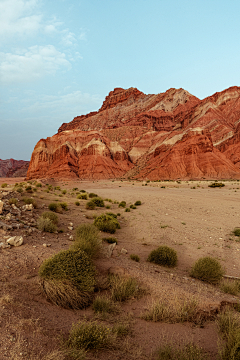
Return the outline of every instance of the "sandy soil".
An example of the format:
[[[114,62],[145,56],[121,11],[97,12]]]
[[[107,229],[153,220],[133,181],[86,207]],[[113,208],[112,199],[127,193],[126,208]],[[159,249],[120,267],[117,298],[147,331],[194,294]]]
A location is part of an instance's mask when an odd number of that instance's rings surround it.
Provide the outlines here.
[[[208,188],[209,182],[164,182],[147,184],[135,181],[63,181],[55,182],[43,181],[69,191],[59,198],[60,191],[46,193],[44,187],[33,194],[38,204],[32,215],[26,214],[26,221],[39,216],[53,200],[68,202],[69,211],[59,214],[59,228],[65,232],[56,234],[42,233],[37,230],[28,235],[27,228],[9,231],[11,235],[24,234],[24,245],[18,248],[0,250],[0,269],[1,273],[0,290],[0,326],[1,330],[0,345],[0,359],[36,359],[39,354],[43,356],[50,351],[59,347],[59,336],[67,336],[72,324],[83,318],[95,318],[92,309],[74,311],[63,309],[48,303],[42,294],[38,282],[38,268],[44,259],[70,246],[69,236],[75,232],[67,229],[69,222],[73,222],[75,228],[79,224],[93,222],[92,215],[108,211],[121,213],[120,221],[121,227],[114,236],[119,240],[111,258],[103,257],[97,260],[96,266],[99,271],[106,271],[113,266],[117,266],[139,280],[149,291],[142,299],[133,299],[122,305],[118,320],[130,321],[132,333],[126,340],[119,340],[121,349],[88,354],[89,358],[108,359],[133,359],[156,358],[155,352],[159,345],[169,340],[184,342],[192,341],[201,346],[209,353],[211,359],[216,359],[218,336],[215,321],[210,319],[200,326],[192,323],[176,324],[169,324],[148,322],[140,318],[141,313],[147,308],[147,304],[154,298],[164,297],[169,300],[187,297],[197,297],[203,309],[207,312],[217,308],[223,300],[237,302],[239,298],[222,292],[218,286],[211,286],[189,277],[189,270],[197,259],[204,256],[212,256],[220,260],[228,275],[239,276],[239,256],[240,244],[231,233],[235,227],[240,227],[239,216],[240,187],[238,181],[226,181],[224,188]],[[110,210],[99,208],[93,211],[85,209],[86,200],[80,200],[80,206],[75,206],[76,194],[71,189],[76,188],[96,193],[104,199],[120,201],[125,200],[128,206],[141,199],[142,205],[129,212],[106,200],[105,204],[112,206]],[[178,255],[178,266],[173,269],[167,269],[147,262],[148,253],[160,245],[168,245],[176,250]],[[13,184],[21,179],[1,179],[0,183]],[[139,263],[133,261],[129,258],[129,254],[137,254],[141,258]],[[9,233],[0,229],[0,238]],[[120,253],[122,248],[127,249],[127,254]],[[10,185],[2,192],[12,190]],[[43,247],[44,243],[52,245],[48,247]]]

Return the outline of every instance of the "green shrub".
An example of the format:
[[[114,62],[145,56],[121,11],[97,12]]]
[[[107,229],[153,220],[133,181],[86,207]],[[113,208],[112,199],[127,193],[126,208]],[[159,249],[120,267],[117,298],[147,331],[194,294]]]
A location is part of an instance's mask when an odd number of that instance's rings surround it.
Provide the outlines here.
[[[137,206],[141,205],[141,201],[136,201],[134,205]]]
[[[99,349],[106,348],[110,347],[115,339],[111,329],[109,326],[101,325],[96,322],[90,321],[84,321],[76,324],[71,329],[67,343],[67,347],[78,349],[83,349],[87,350],[92,349]]]
[[[80,250],[73,250],[71,249],[63,251],[44,261],[40,267],[39,274],[43,291],[49,300],[58,305],[68,308],[85,308],[91,301],[95,285],[95,270],[90,259],[84,251]]]
[[[92,306],[94,312],[97,313],[112,313],[116,312],[116,306],[112,301],[111,299],[107,297],[97,296],[94,300]]]
[[[59,204],[55,203],[50,203],[48,207],[50,211],[57,212],[59,208]]]
[[[22,187],[17,187],[16,190],[18,193],[22,193],[23,191]]]
[[[220,182],[215,182],[207,186],[213,188],[217,187],[221,187],[220,188],[225,186],[225,184]]]
[[[7,187],[9,185],[6,183],[4,183],[0,186],[3,188]]]
[[[80,206],[80,202],[78,201],[76,201],[75,204],[76,206]]]
[[[155,263],[161,265],[169,267],[173,267],[176,266],[177,260],[177,254],[175,250],[167,246],[161,246],[151,252],[148,257],[147,261]]]
[[[221,279],[224,273],[224,272],[221,265],[218,260],[215,259],[210,257],[203,257],[196,261],[194,265],[191,270],[190,276],[191,276],[200,280],[205,281],[212,284],[217,284]]]
[[[102,245],[101,239],[99,237],[99,231],[94,225],[90,224],[82,224],[77,227],[75,233],[75,240],[73,244],[72,248],[76,250],[79,249],[83,251],[91,258],[98,256]]]
[[[25,204],[32,204],[35,209],[37,207],[37,203],[36,203],[35,199],[31,198],[28,198],[24,197],[23,200]]]
[[[104,202],[102,198],[98,197],[95,197],[90,201],[94,202],[97,207],[104,207]]]
[[[115,233],[116,229],[120,229],[120,225],[116,219],[109,215],[103,214],[99,216],[94,220],[94,225],[101,231],[111,233]]]
[[[11,205],[14,204],[16,206],[18,202],[18,199],[14,198],[10,198],[9,200],[9,204]]]
[[[127,300],[138,294],[139,290],[139,288],[138,284],[136,280],[130,277],[129,278],[123,277],[121,277],[117,275],[114,275],[110,277],[111,295],[112,300],[122,302]]]
[[[49,191],[52,190],[53,186],[52,188],[52,185],[48,185],[48,189]]]
[[[96,208],[96,204],[92,201],[88,201],[86,204],[86,209],[90,210],[94,210]]]
[[[98,197],[98,195],[94,193],[89,193],[89,198],[93,198]]]
[[[47,212],[43,212],[41,216],[42,217],[45,219],[47,218],[51,220],[53,223],[57,225],[58,223],[58,216],[53,212],[49,212],[45,211]]]
[[[31,193],[33,192],[32,187],[33,186],[28,186],[25,188],[26,192]]]
[[[233,234],[236,236],[240,237],[240,228],[236,228],[233,230]]]
[[[36,186],[37,187],[42,187],[42,184],[41,183],[37,183]]]
[[[110,244],[114,243],[118,244],[118,242],[116,238],[112,237],[105,237],[103,238],[102,239],[102,240]]]
[[[61,190],[60,186],[55,186],[54,189],[55,190],[61,191]]]
[[[62,193],[64,196],[67,192],[68,191],[64,189],[63,191],[62,189]]]
[[[130,208],[126,208],[125,211],[126,212],[130,212]]]
[[[37,222],[37,226],[39,230],[46,232],[54,233],[57,229],[56,225],[53,222],[53,221],[46,217],[47,218],[41,217],[38,218]]]
[[[63,210],[67,211],[68,209],[68,204],[66,202],[62,202],[59,204]]]
[[[88,199],[88,195],[86,194],[79,194],[78,196],[77,194],[77,199],[87,200]]]
[[[86,193],[86,191],[84,190],[80,190],[81,193]]]
[[[130,205],[131,210],[132,209],[136,209],[136,206],[134,205]]]
[[[130,257],[131,259],[137,262],[141,261],[140,260],[139,256],[135,254],[131,254]]]
[[[118,215],[111,212],[107,212],[106,215],[112,216],[113,218],[117,218]]]
[[[124,201],[122,201],[120,202],[118,207],[122,207],[125,208],[126,206],[126,202]]]
[[[106,209],[111,209],[111,206],[107,205],[106,206],[105,205]]]

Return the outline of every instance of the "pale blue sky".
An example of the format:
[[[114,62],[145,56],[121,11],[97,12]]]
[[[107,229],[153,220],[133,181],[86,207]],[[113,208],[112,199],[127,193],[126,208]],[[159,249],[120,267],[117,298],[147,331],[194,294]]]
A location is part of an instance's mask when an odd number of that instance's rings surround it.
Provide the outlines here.
[[[201,99],[225,88],[240,84],[240,2],[236,0],[228,2],[220,0],[59,0],[0,0],[0,159],[11,158],[29,160],[34,147],[38,140],[53,135],[62,123],[71,121],[73,117],[97,110],[101,105],[106,95],[116,87],[135,87],[147,94],[163,92],[172,87],[178,88],[182,87]]]

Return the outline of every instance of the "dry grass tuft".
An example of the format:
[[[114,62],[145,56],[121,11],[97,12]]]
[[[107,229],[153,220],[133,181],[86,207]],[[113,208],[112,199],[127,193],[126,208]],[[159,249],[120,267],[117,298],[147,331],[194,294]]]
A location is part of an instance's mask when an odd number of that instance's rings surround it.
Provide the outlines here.
[[[134,279],[130,277],[126,278],[127,277],[121,277],[117,275],[112,275],[111,277],[110,275],[111,296],[112,300],[115,301],[122,302],[127,300],[133,297],[143,295],[144,291],[141,287],[140,289],[138,282]]]

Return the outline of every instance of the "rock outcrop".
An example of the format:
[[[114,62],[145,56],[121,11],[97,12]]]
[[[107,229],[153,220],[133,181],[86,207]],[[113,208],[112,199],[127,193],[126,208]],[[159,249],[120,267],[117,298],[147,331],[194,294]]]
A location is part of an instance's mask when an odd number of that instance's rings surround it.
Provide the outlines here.
[[[27,173],[29,165],[29,161],[20,160],[16,160],[12,159],[2,160],[0,158],[0,177],[25,177]]]
[[[122,177],[154,180],[163,179],[201,179],[240,178],[240,87],[235,86],[201,100],[192,95],[183,89],[170,89],[163,93],[155,95],[147,95],[135,88],[125,89],[117,88],[110,92],[99,111],[76,117],[69,123],[64,123],[55,135],[46,139],[41,139],[37,144],[33,152],[27,175],[27,179],[49,177],[91,179],[118,178]]]

